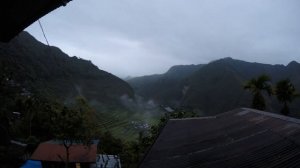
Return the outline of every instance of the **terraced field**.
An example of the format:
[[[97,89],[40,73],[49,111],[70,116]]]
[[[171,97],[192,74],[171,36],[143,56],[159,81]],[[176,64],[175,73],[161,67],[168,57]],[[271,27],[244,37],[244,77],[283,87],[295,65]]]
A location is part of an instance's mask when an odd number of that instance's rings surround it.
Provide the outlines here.
[[[112,133],[115,137],[128,141],[136,140],[138,136],[139,132],[145,130],[158,121],[159,116],[151,116],[144,114],[146,113],[142,113],[123,111],[110,111],[112,112],[101,113],[97,113],[97,117],[99,122],[99,127],[103,129],[103,131],[108,131]]]

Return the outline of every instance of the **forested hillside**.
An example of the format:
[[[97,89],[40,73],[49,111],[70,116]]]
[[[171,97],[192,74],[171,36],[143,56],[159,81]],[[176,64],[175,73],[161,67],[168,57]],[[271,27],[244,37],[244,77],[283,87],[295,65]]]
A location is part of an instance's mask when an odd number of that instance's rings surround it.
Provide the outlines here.
[[[159,109],[155,107],[148,108],[147,104],[140,99],[136,100],[134,96],[134,91],[128,83],[109,73],[101,70],[90,61],[79,58],[75,56],[71,57],[61,51],[59,48],[45,45],[39,42],[25,31],[8,43],[0,43],[0,132],[2,136],[0,140],[0,167],[20,167],[24,162],[23,157],[31,154],[39,143],[53,139],[76,140],[82,140],[101,139],[101,145],[98,152],[113,154],[122,155],[123,163],[132,164],[137,162],[135,158],[140,153],[130,152],[134,146],[140,131],[145,131],[149,126],[148,119],[153,115],[149,111]],[[148,111],[149,117],[144,113],[144,104]],[[24,143],[27,148],[21,145]]]
[[[115,76],[111,74],[101,70],[90,61],[79,58],[75,56],[71,57],[64,53],[58,48],[54,47],[50,47],[39,42],[26,32],[23,32],[9,43],[7,44],[4,43],[0,44],[0,58],[1,70],[6,72],[14,81],[29,91],[57,98],[65,102],[72,101],[75,96],[83,96],[90,101],[93,101],[94,104],[112,106],[117,105],[120,97],[124,95],[131,97],[134,95],[132,88],[127,83]]]
[[[230,58],[225,58],[204,65],[194,66],[196,65],[189,66],[197,70],[186,73],[182,76],[181,74],[180,65],[177,69],[178,78],[170,78],[168,72],[160,75],[139,77],[131,79],[128,82],[136,89],[136,93],[153,100],[161,104],[168,105],[172,107],[178,107],[195,110],[201,114],[206,115],[210,115],[223,112],[232,109],[239,107],[251,107],[251,97],[250,93],[244,90],[243,87],[246,81],[254,77],[264,74],[269,75],[272,79],[273,84],[282,79],[290,79],[298,91],[300,91],[300,78],[299,74],[300,70],[300,64],[294,61],[293,61],[286,66],[282,65],[272,65],[257,63],[252,63]],[[266,96],[267,100],[267,110],[277,112],[280,110],[279,102],[273,98]],[[298,115],[296,111],[300,111],[300,107],[299,100],[297,100],[291,104],[293,115]],[[170,69],[171,70],[177,67],[176,66]]]
[[[143,114],[133,108],[129,108],[126,102],[134,100],[134,92],[129,84],[117,77],[105,71],[101,70],[90,61],[79,58],[75,56],[71,57],[66,54],[56,47],[45,45],[35,39],[27,32],[23,32],[8,43],[0,43],[0,64],[1,84],[0,88],[1,92],[0,99],[2,103],[0,104],[1,113],[1,117],[7,118],[14,111],[20,112],[23,116],[27,109],[24,107],[18,107],[20,103],[20,96],[23,102],[29,98],[42,99],[41,102],[54,101],[67,106],[75,103],[77,96],[82,97],[87,100],[88,104],[96,111],[99,127],[99,129],[112,132],[112,134],[125,139],[132,138],[137,135],[138,131],[132,121],[139,120],[143,117]],[[36,110],[40,110],[42,114],[45,110],[36,108]],[[27,114],[31,115],[32,111]],[[38,124],[40,121],[36,121]]]
[[[174,66],[169,69],[166,73],[162,74],[152,75],[139,77],[130,79],[128,81],[131,85],[137,94],[148,99],[153,99],[161,104],[167,104],[178,105],[180,100],[182,96],[182,90],[184,87],[184,81],[185,83],[187,77],[195,72],[200,69],[203,65],[177,65],[179,66]]]

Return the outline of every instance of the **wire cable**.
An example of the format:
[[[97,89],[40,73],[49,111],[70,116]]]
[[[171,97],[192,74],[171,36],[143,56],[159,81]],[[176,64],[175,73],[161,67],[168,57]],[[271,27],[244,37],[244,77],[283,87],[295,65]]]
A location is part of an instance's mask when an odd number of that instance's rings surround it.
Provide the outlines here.
[[[44,37],[48,46],[50,46],[47,38],[44,31],[42,24],[41,23],[39,19],[38,21],[39,25],[42,31]]]

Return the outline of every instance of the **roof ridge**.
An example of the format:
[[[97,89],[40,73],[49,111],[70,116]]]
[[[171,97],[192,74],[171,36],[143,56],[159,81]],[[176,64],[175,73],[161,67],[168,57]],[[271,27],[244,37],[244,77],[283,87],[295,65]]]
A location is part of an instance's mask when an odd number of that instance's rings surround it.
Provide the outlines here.
[[[286,116],[270,112],[263,111],[249,108],[241,108],[241,109],[251,112],[256,113],[270,117],[279,119],[295,123],[300,124],[300,119],[294,118],[295,117]]]
[[[226,115],[228,113],[234,113],[239,114],[245,112],[251,112],[259,114],[270,117],[283,120],[286,121],[292,122],[298,124],[300,124],[300,119],[294,118],[295,117],[286,116],[270,112],[264,111],[259,110],[250,108],[239,108],[229,111],[225,112],[212,116],[197,117],[181,118],[169,119],[172,121],[176,121],[193,120],[210,119],[215,119],[223,115]],[[237,111],[235,110],[245,110],[243,111],[235,112]]]
[[[189,120],[204,119],[214,119],[218,118],[215,116],[207,116],[205,117],[195,117],[183,118],[179,118],[169,119],[173,121],[182,120]]]

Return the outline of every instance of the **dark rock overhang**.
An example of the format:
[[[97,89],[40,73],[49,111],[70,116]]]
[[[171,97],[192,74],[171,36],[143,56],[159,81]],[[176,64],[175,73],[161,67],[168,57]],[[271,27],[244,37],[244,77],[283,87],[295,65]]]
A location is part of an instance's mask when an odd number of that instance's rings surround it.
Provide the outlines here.
[[[1,0],[0,5],[0,16],[1,20],[0,33],[0,41],[3,42],[7,42],[17,35],[27,27],[38,19],[52,11],[61,6],[65,6],[67,3],[71,1],[72,0]]]

